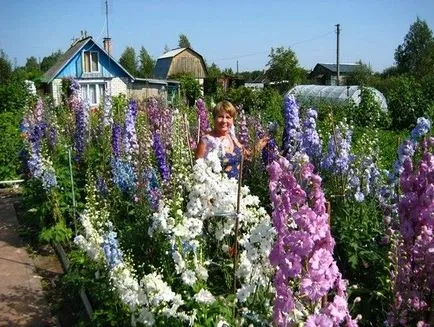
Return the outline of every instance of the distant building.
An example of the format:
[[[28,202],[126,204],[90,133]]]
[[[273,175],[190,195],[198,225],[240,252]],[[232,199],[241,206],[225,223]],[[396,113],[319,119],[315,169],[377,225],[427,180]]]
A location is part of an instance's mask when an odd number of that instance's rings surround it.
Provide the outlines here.
[[[197,52],[190,48],[179,48],[167,52],[158,58],[154,70],[154,78],[165,79],[184,73],[190,73],[198,80],[202,86],[204,78],[207,76],[207,71],[205,62],[202,56]]]
[[[139,99],[143,99],[152,96],[160,96],[167,98],[169,90],[178,87],[179,83],[174,81],[159,80],[153,79],[140,79],[133,76],[115,60],[110,56],[111,48],[111,38],[104,38],[104,48],[100,47],[90,36],[82,35],[82,37],[74,41],[70,47],[48,71],[44,74],[42,79],[44,91],[52,97],[56,105],[60,104],[62,100],[62,79],[72,78],[77,80],[81,87],[82,94],[82,98],[88,101],[91,106],[97,106],[101,104],[105,95],[105,90],[110,90],[112,97],[123,93],[127,96]]]
[[[318,63],[309,75],[309,78],[317,84],[322,85],[337,85],[337,64],[328,64]],[[339,84],[344,85],[347,76],[361,66],[360,64],[339,64],[340,74],[340,79]]]

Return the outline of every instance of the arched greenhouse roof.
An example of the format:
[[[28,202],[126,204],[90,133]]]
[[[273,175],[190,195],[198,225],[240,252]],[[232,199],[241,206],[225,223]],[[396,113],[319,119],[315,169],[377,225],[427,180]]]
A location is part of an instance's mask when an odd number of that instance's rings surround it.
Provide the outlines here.
[[[313,98],[321,100],[322,99],[326,100],[343,102],[349,99],[352,99],[356,105],[359,105],[361,100],[360,96],[361,90],[360,86],[355,85],[351,86],[336,86],[314,85],[297,85],[287,92],[288,94],[292,94],[297,97],[306,98]],[[366,87],[372,91],[375,98],[383,111],[387,111],[387,103],[386,99],[382,93],[376,89],[371,87]]]

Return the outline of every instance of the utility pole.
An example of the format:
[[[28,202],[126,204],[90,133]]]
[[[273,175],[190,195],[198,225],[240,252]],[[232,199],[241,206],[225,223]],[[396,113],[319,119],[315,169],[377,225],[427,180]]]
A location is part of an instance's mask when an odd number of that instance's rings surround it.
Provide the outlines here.
[[[336,25],[337,31],[336,29],[337,35],[337,43],[336,52],[337,50],[336,57],[337,75],[337,84],[339,87],[340,83],[340,73],[339,56],[339,44],[340,28],[340,24],[338,24]]]
[[[239,70],[238,59],[236,62],[236,73],[238,76]]]

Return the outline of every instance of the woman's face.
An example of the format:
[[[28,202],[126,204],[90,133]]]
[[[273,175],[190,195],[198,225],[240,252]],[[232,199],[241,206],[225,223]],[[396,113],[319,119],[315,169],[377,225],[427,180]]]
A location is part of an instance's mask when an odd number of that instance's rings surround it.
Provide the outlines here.
[[[217,133],[222,134],[228,133],[230,129],[233,124],[233,120],[232,116],[228,113],[224,111],[222,111],[215,116],[215,129]]]

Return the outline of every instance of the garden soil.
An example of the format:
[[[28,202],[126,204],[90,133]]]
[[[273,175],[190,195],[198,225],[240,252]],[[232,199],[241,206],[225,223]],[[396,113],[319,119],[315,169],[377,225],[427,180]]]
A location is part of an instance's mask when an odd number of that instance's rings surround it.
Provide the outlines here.
[[[62,274],[62,268],[55,255],[50,254],[46,255],[40,253],[36,254],[30,253],[28,247],[19,235],[20,227],[15,210],[15,206],[19,200],[19,195],[13,190],[0,189],[0,326],[58,326],[57,319],[52,315],[48,301],[44,295],[43,284],[50,283]]]

